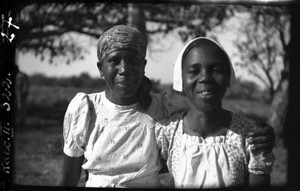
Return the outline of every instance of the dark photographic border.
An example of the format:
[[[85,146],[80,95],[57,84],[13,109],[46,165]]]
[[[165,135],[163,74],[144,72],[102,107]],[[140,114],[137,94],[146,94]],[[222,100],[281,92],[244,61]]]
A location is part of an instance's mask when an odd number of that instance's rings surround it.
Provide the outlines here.
[[[287,128],[284,133],[284,142],[288,149],[288,162],[287,185],[285,186],[271,189],[279,189],[286,188],[289,190],[296,190],[300,185],[300,170],[299,135],[299,127],[297,116],[299,109],[299,91],[300,87],[299,83],[300,47],[300,32],[299,28],[300,24],[300,3],[296,0],[209,0],[158,0],[154,1],[146,0],[139,1],[127,1],[125,2],[142,3],[198,3],[221,4],[236,4],[253,5],[290,6],[291,14],[291,27],[290,72],[290,83],[289,102],[287,114]],[[5,36],[0,36],[0,81],[1,85],[0,110],[0,161],[1,165],[0,170],[0,190],[64,190],[68,188],[29,186],[22,186],[13,184],[14,169],[13,164],[13,154],[14,146],[13,142],[15,121],[14,120],[14,113],[13,102],[15,94],[14,90],[15,82],[14,62],[15,58],[15,45],[14,41],[9,41]],[[17,0],[6,1],[1,3],[0,13],[2,21],[1,29],[9,36],[6,37],[12,37],[11,34],[18,35],[18,29],[11,26],[7,29],[7,22],[4,29],[3,20],[8,21],[9,17],[13,18],[11,24],[12,24],[18,13],[25,5],[37,2],[41,3],[58,2],[56,3],[93,2],[101,2],[90,0],[66,0],[62,1],[54,0],[42,0],[44,1],[34,0],[25,1]],[[86,188],[72,188],[72,190],[82,190]],[[115,0],[112,2],[120,3],[125,1]],[[100,1],[103,2],[110,2],[112,1]]]

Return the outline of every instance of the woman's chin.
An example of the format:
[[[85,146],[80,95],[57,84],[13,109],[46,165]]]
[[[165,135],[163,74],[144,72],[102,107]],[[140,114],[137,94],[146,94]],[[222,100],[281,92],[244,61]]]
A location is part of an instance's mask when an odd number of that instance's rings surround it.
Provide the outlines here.
[[[221,107],[218,106],[220,105],[216,103],[218,102],[202,102],[200,103],[194,103],[194,107],[199,111],[206,113],[208,113],[213,111]]]
[[[125,88],[117,88],[117,91],[119,96],[124,98],[131,97],[135,97],[135,96],[137,93],[137,88],[131,87],[132,88],[125,87],[127,88],[123,87]]]

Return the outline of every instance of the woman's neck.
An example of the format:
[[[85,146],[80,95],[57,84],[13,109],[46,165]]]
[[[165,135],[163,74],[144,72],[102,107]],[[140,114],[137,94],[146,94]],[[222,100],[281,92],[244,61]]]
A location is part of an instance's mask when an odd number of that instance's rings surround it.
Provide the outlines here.
[[[189,110],[186,116],[185,116],[183,120],[184,128],[184,132],[190,135],[194,135],[202,137],[215,136],[223,134],[227,131],[227,127],[229,123],[230,119],[230,113],[220,107],[220,108],[214,110],[210,112],[204,112],[197,110],[193,109]]]
[[[130,105],[138,102],[137,96],[127,97],[122,97],[117,95],[112,92],[113,91],[107,90],[109,91],[105,91],[106,95],[106,98],[111,102],[118,105]]]

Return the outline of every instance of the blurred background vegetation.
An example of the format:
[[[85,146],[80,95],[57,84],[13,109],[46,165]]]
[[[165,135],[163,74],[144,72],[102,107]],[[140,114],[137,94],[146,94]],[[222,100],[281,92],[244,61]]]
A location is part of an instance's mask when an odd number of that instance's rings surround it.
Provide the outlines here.
[[[266,121],[274,127],[277,140],[274,150],[276,158],[272,175],[272,185],[286,185],[287,167],[287,149],[282,138],[284,133],[288,100],[290,28],[290,14],[287,6],[254,6],[249,3],[235,5],[229,4],[225,5],[197,4],[183,4],[167,3],[163,4],[103,3],[41,3],[29,4],[24,2],[17,5],[20,12],[17,24],[21,29],[17,37],[16,51],[21,53],[32,52],[42,60],[48,59],[49,64],[55,64],[56,59],[63,58],[69,66],[73,61],[84,59],[87,47],[78,42],[76,36],[83,35],[95,40],[104,31],[114,25],[123,24],[137,27],[145,33],[149,40],[149,50],[155,51],[157,39],[156,34],[161,34],[160,38],[172,31],[176,30],[180,37],[180,41],[185,42],[189,39],[199,36],[209,36],[218,40],[218,38],[209,32],[219,27],[224,27],[224,23],[238,14],[247,14],[247,20],[241,28],[241,37],[232,42],[239,51],[239,61],[236,67],[240,70],[246,70],[251,78],[239,78],[235,86],[227,91],[223,104],[226,109],[243,114],[251,118]],[[79,92],[93,93],[107,89],[103,79],[91,77],[88,73],[82,73],[77,76],[56,78],[38,74],[28,76],[29,90],[25,106],[26,110],[24,123],[17,123],[15,139],[15,183],[23,185],[54,185],[60,172],[62,163],[62,124],[65,111],[71,99]],[[153,80],[153,92],[157,92],[172,85],[170,84],[161,84],[159,80]],[[263,84],[264,89],[257,85],[257,81]],[[84,184],[84,175],[80,184]],[[256,77],[256,81],[250,80]]]

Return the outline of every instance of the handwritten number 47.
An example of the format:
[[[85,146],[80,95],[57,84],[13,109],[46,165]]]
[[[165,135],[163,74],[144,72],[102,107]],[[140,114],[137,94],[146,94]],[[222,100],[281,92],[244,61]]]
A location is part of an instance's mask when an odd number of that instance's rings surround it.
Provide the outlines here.
[[[12,33],[10,36],[10,37],[6,34],[2,32],[1,31],[1,36],[4,37],[6,37],[11,43],[14,38],[15,36],[16,35]],[[12,26],[17,29],[19,29],[19,27],[13,24],[12,23],[12,17],[9,17],[9,21],[3,20],[2,23],[3,26],[3,22],[7,22],[8,23],[8,27],[9,29],[11,25]]]

